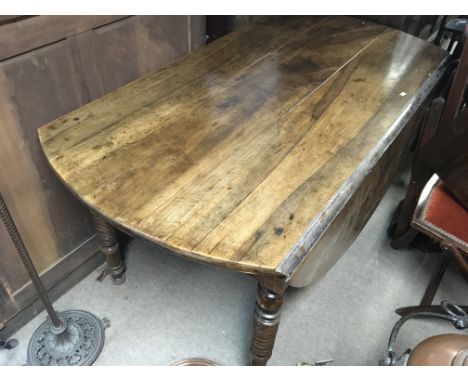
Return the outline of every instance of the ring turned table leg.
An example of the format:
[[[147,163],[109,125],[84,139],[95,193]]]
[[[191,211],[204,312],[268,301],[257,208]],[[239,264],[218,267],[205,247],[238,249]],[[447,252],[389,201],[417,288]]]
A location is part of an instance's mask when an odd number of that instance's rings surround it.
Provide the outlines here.
[[[260,281],[258,285],[254,318],[254,323],[250,351],[250,365],[255,366],[265,366],[271,356],[280,320],[280,309],[283,303],[286,285],[282,285],[274,290],[267,287]]]
[[[120,252],[118,239],[116,230],[99,214],[91,210],[91,214],[94,222],[95,228],[101,251],[105,256],[110,276],[114,284],[122,284],[125,280],[124,266]]]

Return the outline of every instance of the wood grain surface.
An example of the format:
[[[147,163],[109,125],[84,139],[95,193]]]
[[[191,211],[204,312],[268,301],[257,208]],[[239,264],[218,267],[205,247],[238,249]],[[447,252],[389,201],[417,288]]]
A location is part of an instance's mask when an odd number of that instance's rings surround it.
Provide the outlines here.
[[[45,154],[54,170],[76,196],[119,226],[190,258],[255,274],[284,274],[289,277],[304,260],[313,241],[309,234],[323,221],[338,195],[353,192],[359,185],[350,186],[357,171],[370,172],[402,129],[400,122],[415,112],[414,103],[419,102],[421,89],[439,70],[446,56],[440,49],[409,35],[372,23],[345,17],[281,17],[260,20],[236,31],[166,68],[143,77],[41,128],[39,135]],[[371,198],[381,197],[370,187],[366,191]]]

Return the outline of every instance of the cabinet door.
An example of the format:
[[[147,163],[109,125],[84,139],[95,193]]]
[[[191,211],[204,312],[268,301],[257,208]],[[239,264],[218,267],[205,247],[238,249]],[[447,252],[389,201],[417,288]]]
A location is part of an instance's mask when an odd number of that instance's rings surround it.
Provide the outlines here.
[[[31,256],[39,272],[43,272],[71,253],[94,235],[91,223],[87,212],[62,185],[50,168],[43,155],[38,140],[36,130],[43,124],[80,106],[90,100],[84,93],[79,75],[76,71],[66,41],[62,41],[0,63],[0,134],[1,138],[0,161],[0,189]],[[8,261],[0,272],[9,280],[10,297],[17,308],[23,307],[31,297],[18,292],[29,280],[24,272],[16,271],[20,260],[9,244],[2,244],[2,262]],[[7,320],[2,308],[0,320]],[[11,277],[10,267],[15,269],[15,277]],[[3,233],[1,243],[8,241]]]
[[[40,146],[36,131],[39,127],[120,86],[189,53],[192,48],[200,46],[203,38],[193,33],[204,34],[202,16],[55,16],[38,16],[22,20],[16,24],[0,25],[0,127],[0,189],[29,252],[48,289],[60,285],[68,277],[66,290],[102,262],[90,217],[87,211],[60,182],[47,163]],[[0,323],[8,323],[10,319],[29,308],[29,315],[23,313],[22,324],[38,313],[39,306],[32,308],[32,304],[37,297],[3,225],[0,229]],[[71,276],[78,268],[83,269],[79,276]],[[0,336],[8,336],[6,328]]]
[[[155,69],[166,65],[189,52],[189,16],[135,16],[98,28],[94,30],[95,56],[100,70],[104,91],[108,92],[141,76],[146,74]]]

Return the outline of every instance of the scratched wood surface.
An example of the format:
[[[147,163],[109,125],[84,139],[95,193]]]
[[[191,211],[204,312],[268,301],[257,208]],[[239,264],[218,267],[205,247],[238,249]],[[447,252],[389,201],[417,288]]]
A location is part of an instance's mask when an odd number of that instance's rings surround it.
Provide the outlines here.
[[[372,23],[345,17],[289,17],[260,20],[222,38],[169,67],[150,74],[40,128],[39,135],[45,154],[54,170],[76,196],[119,226],[190,258],[256,274],[291,274],[295,267],[285,266],[285,262],[300,265],[306,252],[308,233],[324,219],[324,214],[361,164],[376,154],[372,149],[397,134],[396,123],[418,95],[423,84],[438,69],[446,55],[441,50],[409,35]]]

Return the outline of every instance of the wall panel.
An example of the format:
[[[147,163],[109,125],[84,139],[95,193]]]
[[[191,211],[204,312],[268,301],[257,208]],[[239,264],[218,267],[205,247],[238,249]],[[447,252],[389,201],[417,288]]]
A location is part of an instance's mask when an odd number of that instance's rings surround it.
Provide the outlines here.
[[[60,182],[47,164],[38,141],[36,130],[42,125],[116,88],[188,54],[204,42],[204,16],[37,16],[5,19],[0,25],[0,147],[0,188],[23,239],[48,289],[52,289],[57,297],[102,262],[88,212]],[[38,313],[37,298],[3,225],[0,229],[0,337],[7,337],[30,316]]]

